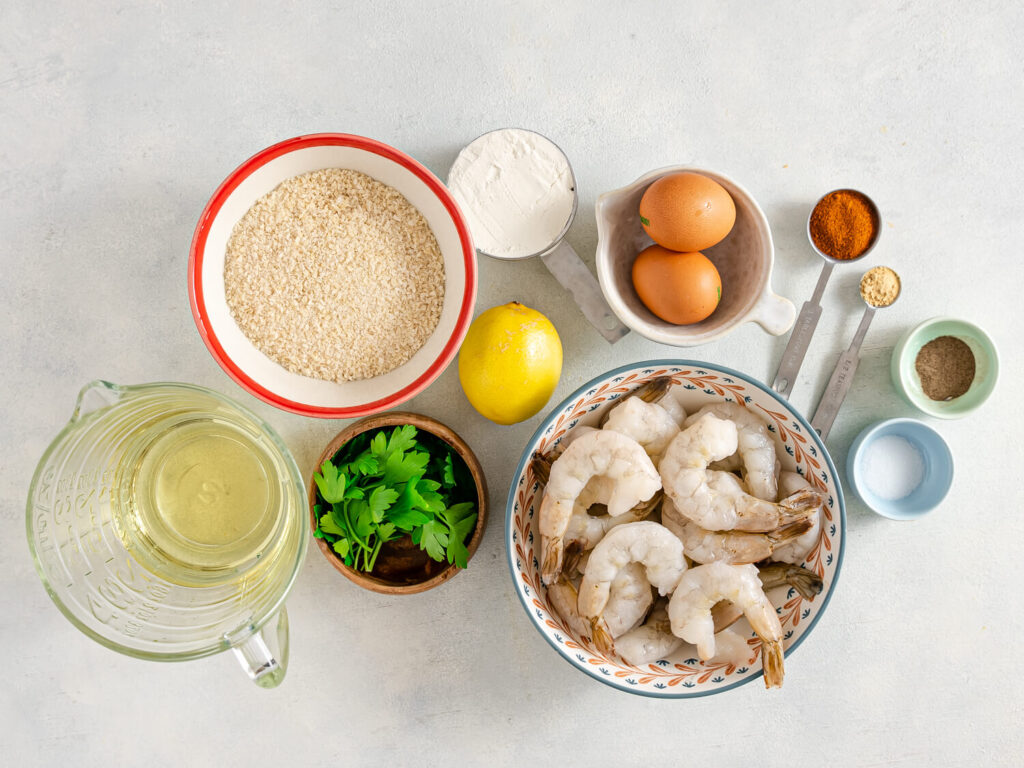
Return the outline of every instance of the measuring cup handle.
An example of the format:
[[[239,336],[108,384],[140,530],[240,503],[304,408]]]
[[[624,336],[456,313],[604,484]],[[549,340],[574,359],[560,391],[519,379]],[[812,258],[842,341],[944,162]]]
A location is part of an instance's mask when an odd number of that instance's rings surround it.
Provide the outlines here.
[[[796,314],[795,307],[790,300],[776,294],[766,287],[762,295],[753,309],[750,319],[760,325],[768,333],[775,336],[783,334],[792,327]]]
[[[596,279],[571,246],[564,239],[550,252],[541,257],[548,269],[564,288],[572,294],[574,300],[586,318],[610,343],[614,343],[626,335],[630,331],[616,316],[606,300]]]
[[[282,682],[286,673],[289,651],[288,619],[286,610],[283,605],[277,616],[273,618],[258,631],[251,634],[242,643],[232,646],[233,653],[250,678],[257,685],[263,688],[274,688]]]

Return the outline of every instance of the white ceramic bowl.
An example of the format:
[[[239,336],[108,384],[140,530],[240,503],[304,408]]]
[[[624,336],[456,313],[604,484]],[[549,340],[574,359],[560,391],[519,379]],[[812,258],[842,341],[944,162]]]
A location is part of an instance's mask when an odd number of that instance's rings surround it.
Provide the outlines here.
[[[615,688],[637,694],[666,698],[685,698],[719,693],[761,677],[760,642],[743,619],[732,628],[747,637],[749,655],[743,663],[700,662],[693,646],[685,645],[670,657],[645,666],[632,666],[613,654],[606,655],[571,632],[549,602],[539,574],[539,536],[536,517],[540,500],[539,487],[529,462],[535,452],[548,453],[580,425],[595,425],[609,405],[651,379],[670,375],[676,383],[672,393],[689,413],[708,403],[731,401],[743,403],[766,420],[783,460],[783,469],[796,470],[827,495],[821,536],[803,564],[820,575],[825,583],[821,594],[808,601],[791,589],[775,590],[769,596],[775,604],[783,630],[786,653],[786,686],[799,685],[802,673],[799,662],[789,663],[790,652],[806,638],[825,610],[837,582],[845,545],[845,505],[837,474],[825,446],[806,420],[768,387],[743,374],[715,364],[686,360],[655,360],[619,367],[586,383],[550,412],[526,445],[511,484],[506,511],[506,546],[514,587],[531,623],[565,660],[580,671]]]
[[[210,199],[199,220],[192,243],[188,272],[190,303],[199,332],[215,360],[243,388],[272,405],[304,415],[337,418],[365,416],[389,409],[415,396],[439,376],[455,356],[472,319],[477,279],[476,255],[467,224],[448,190],[429,170],[409,156],[381,142],[358,136],[334,133],[309,135],[287,140],[259,152],[232,172]],[[339,383],[309,378],[290,372],[263,354],[249,341],[232,318],[225,299],[224,264],[227,243],[234,226],[255,201],[292,176],[327,168],[345,168],[360,171],[398,190],[423,214],[437,239],[445,265],[445,297],[438,325],[421,349],[405,364],[386,374],[365,380]]]
[[[743,323],[754,321],[773,336],[789,331],[795,319],[795,308],[792,302],[774,293],[771,284],[774,249],[770,227],[763,212],[749,192],[730,178],[709,170],[685,166],[673,166],[652,171],[625,187],[601,195],[595,205],[598,236],[596,263],[600,285],[611,307],[621,320],[633,330],[655,341],[681,347],[700,345],[721,338]],[[703,252],[718,268],[722,283],[722,299],[715,311],[703,321],[688,325],[674,325],[659,318],[644,306],[633,286],[631,272],[637,254],[653,243],[640,224],[638,208],[643,193],[654,181],[668,174],[683,171],[699,173],[721,184],[732,196],[736,209],[734,228],[723,241]]]

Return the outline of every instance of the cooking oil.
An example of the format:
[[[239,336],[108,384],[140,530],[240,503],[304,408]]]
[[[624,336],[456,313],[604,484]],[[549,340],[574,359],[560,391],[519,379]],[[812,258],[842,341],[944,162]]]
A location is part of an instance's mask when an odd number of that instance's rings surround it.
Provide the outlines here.
[[[277,539],[283,516],[279,471],[257,433],[219,416],[193,416],[184,421],[173,422],[147,444],[147,449],[134,463],[128,484],[123,543],[142,566],[165,579],[186,586],[205,586],[251,575],[251,569],[268,553]]]

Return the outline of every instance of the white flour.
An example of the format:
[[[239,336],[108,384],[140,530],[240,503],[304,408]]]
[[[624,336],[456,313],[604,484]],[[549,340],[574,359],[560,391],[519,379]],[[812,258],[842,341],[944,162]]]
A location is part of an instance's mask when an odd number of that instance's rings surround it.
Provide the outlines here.
[[[574,182],[568,161],[559,148],[540,134],[520,129],[502,129],[485,134],[466,146],[459,154],[449,173],[448,186],[467,219],[476,247],[485,254],[506,259],[524,258],[544,250],[555,242],[572,215],[575,197]]]

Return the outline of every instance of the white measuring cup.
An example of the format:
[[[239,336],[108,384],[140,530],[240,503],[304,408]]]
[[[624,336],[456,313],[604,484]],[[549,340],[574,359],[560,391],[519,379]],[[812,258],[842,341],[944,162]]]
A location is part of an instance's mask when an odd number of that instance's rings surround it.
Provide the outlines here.
[[[540,257],[550,272],[571,295],[585,317],[608,342],[615,343],[629,332],[629,328],[623,324],[613,312],[603,294],[597,280],[565,238],[575,217],[579,205],[575,175],[564,151],[548,138],[534,131],[514,128],[504,128],[488,132],[476,138],[460,152],[460,158],[478,143],[497,133],[511,131],[533,134],[556,149],[564,159],[571,179],[572,205],[562,228],[552,241],[535,250],[524,253],[505,254],[491,253],[477,246],[479,252],[492,258],[509,261],[518,261],[536,257]],[[451,170],[448,177],[448,186],[458,198],[460,192],[454,187]],[[459,201],[471,206],[473,201]]]

